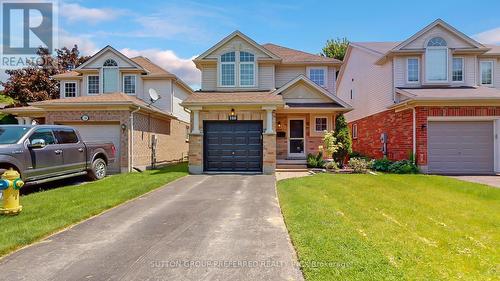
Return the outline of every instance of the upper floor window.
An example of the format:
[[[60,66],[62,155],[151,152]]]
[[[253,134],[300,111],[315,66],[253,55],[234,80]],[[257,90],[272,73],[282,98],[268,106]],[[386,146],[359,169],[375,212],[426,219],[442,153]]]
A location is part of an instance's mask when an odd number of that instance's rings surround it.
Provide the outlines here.
[[[77,91],[77,89],[76,82],[64,82],[64,97],[76,97]]]
[[[99,76],[97,75],[90,75],[92,76],[88,76],[87,83],[87,90],[89,95],[99,94]]]
[[[462,57],[454,57],[452,61],[452,81],[455,82],[463,82],[464,77],[464,61]]]
[[[235,52],[229,52],[222,55],[221,56],[220,61],[221,65],[220,76],[221,77],[220,82],[221,86],[235,86],[235,79],[236,59]]]
[[[480,64],[480,81],[481,85],[492,85],[493,83],[493,61],[481,61]]]
[[[419,81],[419,59],[417,58],[408,58],[407,61],[407,82],[410,83],[415,83]]]
[[[444,82],[448,81],[448,50],[446,41],[440,37],[435,37],[428,41],[426,51],[425,70],[426,68],[426,81],[431,82]]]
[[[119,77],[118,65],[115,60],[111,59],[108,59],[104,62],[102,71],[103,83],[103,93],[117,92],[118,91],[119,79],[118,75]]]
[[[136,76],[134,75],[124,75],[123,80],[123,85],[124,93],[129,94],[135,94],[136,92]]]
[[[316,67],[314,68],[308,68],[307,74],[308,74],[309,79],[318,85],[324,87],[326,86],[326,74],[327,72],[326,67]]]
[[[240,86],[254,86],[255,66],[254,55],[248,52],[240,52]]]

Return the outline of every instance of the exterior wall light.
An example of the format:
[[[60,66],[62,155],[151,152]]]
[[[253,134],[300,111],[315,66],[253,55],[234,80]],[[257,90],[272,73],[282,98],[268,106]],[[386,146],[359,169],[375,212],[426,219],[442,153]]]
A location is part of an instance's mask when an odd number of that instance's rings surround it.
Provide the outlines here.
[[[234,107],[232,110],[231,108],[231,113],[230,114],[231,116],[235,116],[235,112]]]
[[[281,123],[282,122],[278,121],[277,125],[280,130],[281,128]]]

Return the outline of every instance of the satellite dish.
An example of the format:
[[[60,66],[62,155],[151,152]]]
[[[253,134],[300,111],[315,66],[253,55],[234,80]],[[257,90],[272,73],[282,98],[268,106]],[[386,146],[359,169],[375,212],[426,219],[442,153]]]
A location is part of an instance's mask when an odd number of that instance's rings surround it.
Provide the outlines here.
[[[160,100],[160,96],[155,89],[151,88],[149,90],[149,95],[152,103],[156,102],[159,98]]]

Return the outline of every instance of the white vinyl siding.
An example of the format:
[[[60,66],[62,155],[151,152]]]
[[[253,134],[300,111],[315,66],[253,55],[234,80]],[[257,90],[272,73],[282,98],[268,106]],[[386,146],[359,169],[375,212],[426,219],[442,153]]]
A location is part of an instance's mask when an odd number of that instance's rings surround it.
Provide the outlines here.
[[[276,88],[280,88],[281,87],[295,78],[300,75],[306,75],[306,69],[305,67],[295,66],[278,66],[277,65],[275,74],[276,78]]]
[[[118,68],[104,68],[102,69],[103,73],[103,92],[105,93],[118,92],[118,84],[119,86],[118,79],[119,81],[118,74]]]
[[[275,69],[274,65],[260,65],[259,63],[258,72],[258,84],[259,84],[258,88],[262,90],[270,90],[275,88],[275,77],[274,73]]]
[[[214,64],[212,65],[208,65],[201,67],[201,89],[205,91],[215,91],[217,87],[217,66],[218,65]]]

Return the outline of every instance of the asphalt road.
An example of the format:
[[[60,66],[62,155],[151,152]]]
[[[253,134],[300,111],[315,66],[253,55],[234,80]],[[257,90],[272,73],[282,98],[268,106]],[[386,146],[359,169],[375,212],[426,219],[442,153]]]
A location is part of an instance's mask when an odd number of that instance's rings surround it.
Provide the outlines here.
[[[162,188],[68,229],[0,260],[0,280],[202,280],[303,280],[281,215],[275,191],[275,180],[273,176],[218,175],[187,176]]]

